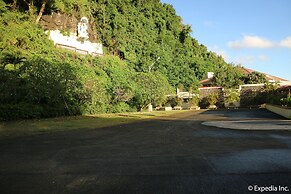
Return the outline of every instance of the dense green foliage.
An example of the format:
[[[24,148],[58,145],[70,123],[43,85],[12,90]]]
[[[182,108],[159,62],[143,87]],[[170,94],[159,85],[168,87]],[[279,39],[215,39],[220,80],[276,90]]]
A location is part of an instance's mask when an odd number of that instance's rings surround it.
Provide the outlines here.
[[[206,97],[206,99],[210,106],[211,105],[215,105],[218,101],[218,97],[219,97],[217,93],[213,93],[209,95]]]
[[[233,105],[235,102],[239,102],[240,100],[239,91],[235,89],[226,89],[225,92],[225,97],[224,99],[225,103],[230,103],[228,104]]]
[[[269,85],[265,85],[265,88],[262,93],[261,96],[264,96],[265,102],[266,103],[272,104],[279,105],[287,107],[291,107],[291,88],[290,86],[285,88],[284,87],[280,88],[277,87],[276,84],[271,84],[273,85],[267,84]]]
[[[233,88],[238,86],[244,83],[245,77],[245,76],[242,72],[240,67],[230,66],[224,65],[220,65],[218,69],[215,72],[213,79],[214,82],[213,83],[214,86],[221,86],[227,88]]]
[[[253,72],[249,74],[244,78],[244,82],[247,84],[253,84],[262,83],[266,83],[268,82],[264,75],[261,73],[257,72]]]
[[[117,0],[98,0],[94,7],[93,13],[98,33],[102,42],[108,49],[108,53],[117,53],[122,52],[128,64],[137,71],[143,72],[147,72],[150,65],[154,63],[153,69],[160,72],[166,76],[171,85],[176,86],[183,84],[186,88],[198,86],[198,80],[205,78],[207,71],[219,72],[222,68],[230,71],[235,72],[233,65],[226,64],[222,57],[216,55],[215,53],[208,51],[204,45],[200,45],[197,40],[190,36],[191,31],[191,27],[182,23],[182,19],[176,15],[174,8],[170,5],[161,3],[159,0],[152,0],[148,1],[142,0],[127,0],[123,1]],[[231,83],[232,86],[237,83]],[[160,57],[160,60],[156,60]]]
[[[245,107],[254,106],[258,106],[266,103],[271,104],[289,107],[291,107],[291,88],[290,86],[282,87],[278,87],[278,83],[269,83],[271,82],[264,84],[264,87],[258,87],[257,89],[251,88],[253,89],[248,89],[243,92],[243,96],[241,92],[241,94],[240,98],[241,106]]]
[[[140,110],[144,108],[150,103],[159,106],[167,103],[166,94],[174,93],[174,87],[189,88],[195,89],[199,84],[198,80],[205,78],[207,71],[216,72],[215,82],[220,85],[228,87],[239,85],[241,77],[236,67],[225,62],[223,58],[208,50],[204,45],[200,45],[197,40],[190,36],[191,27],[182,23],[182,19],[177,15],[173,7],[158,0],[99,0],[95,1],[81,0],[0,0],[0,111],[0,118],[4,119],[48,117],[53,116],[85,114],[94,114],[104,112],[119,112]],[[97,58],[80,55],[55,48],[38,22],[42,14],[50,14],[56,12],[72,15],[77,18],[86,15],[90,19],[97,38],[103,44],[106,56]],[[151,65],[151,72],[148,71]]]

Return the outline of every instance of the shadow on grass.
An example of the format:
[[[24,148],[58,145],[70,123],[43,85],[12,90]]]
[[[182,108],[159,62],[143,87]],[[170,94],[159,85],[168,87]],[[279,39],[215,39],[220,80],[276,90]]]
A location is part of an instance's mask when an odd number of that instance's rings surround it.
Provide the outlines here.
[[[35,135],[65,131],[78,130],[87,130],[108,127],[136,122],[141,122],[145,120],[152,119],[159,119],[161,118],[166,119],[170,119],[178,117],[182,117],[190,111],[172,111],[170,112],[161,112],[145,113],[147,112],[139,113],[129,113],[107,114],[93,115],[81,116],[63,117],[34,120],[26,120],[14,121],[0,122],[0,138],[12,138],[26,136]]]
[[[166,112],[162,111],[152,112],[147,112],[127,113],[109,114],[91,115],[83,116],[63,117],[35,120],[26,120],[16,121],[0,122],[0,139],[20,137],[27,136],[60,132],[73,131],[73,130],[80,131],[91,130],[116,126],[121,126],[133,123],[156,120],[161,122],[166,121],[182,122],[195,121],[213,121],[217,120],[221,121],[226,120],[231,120],[260,119],[264,118],[273,119],[280,119],[278,116],[265,110],[260,109],[252,110],[247,109],[239,110],[232,110],[221,109],[217,110],[210,110],[188,111],[172,111]]]

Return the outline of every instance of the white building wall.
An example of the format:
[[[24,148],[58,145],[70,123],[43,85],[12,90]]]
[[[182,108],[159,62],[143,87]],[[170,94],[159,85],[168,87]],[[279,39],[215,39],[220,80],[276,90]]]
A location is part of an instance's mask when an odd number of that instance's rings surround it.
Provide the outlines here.
[[[102,44],[98,43],[93,43],[89,41],[85,40],[84,42],[81,42],[77,40],[78,38],[76,34],[77,33],[71,33],[70,36],[66,36],[62,34],[61,33],[59,30],[53,30],[49,31],[49,38],[54,41],[54,44],[57,45],[57,44],[75,48],[75,49],[85,51],[89,53],[87,54],[96,54],[103,55],[103,51]]]

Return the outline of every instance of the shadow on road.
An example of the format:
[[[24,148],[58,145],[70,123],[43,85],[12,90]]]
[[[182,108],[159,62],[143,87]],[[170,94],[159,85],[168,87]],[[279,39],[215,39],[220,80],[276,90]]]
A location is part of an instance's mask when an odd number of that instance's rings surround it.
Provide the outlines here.
[[[291,175],[291,131],[247,131],[226,129],[201,125],[205,119],[214,121],[223,119],[227,121],[235,118],[256,119],[281,119],[263,110],[238,110],[232,111],[222,110],[198,112],[191,112],[140,122],[90,130],[81,130],[42,135],[0,141],[0,193],[7,193],[247,193],[250,185],[266,186],[270,185],[291,187],[290,181]]]

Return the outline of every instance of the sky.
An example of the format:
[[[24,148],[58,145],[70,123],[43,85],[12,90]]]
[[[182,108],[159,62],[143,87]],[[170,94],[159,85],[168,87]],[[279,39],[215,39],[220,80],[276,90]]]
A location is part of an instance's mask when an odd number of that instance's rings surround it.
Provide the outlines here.
[[[200,44],[207,46],[209,50],[215,52],[223,57],[229,63],[240,64],[245,67],[264,73],[280,77],[291,81],[291,0],[238,0],[234,1],[228,0],[161,0],[161,2],[173,5],[176,11],[177,15],[181,16],[184,24],[190,24],[193,30],[192,37],[198,40]]]

